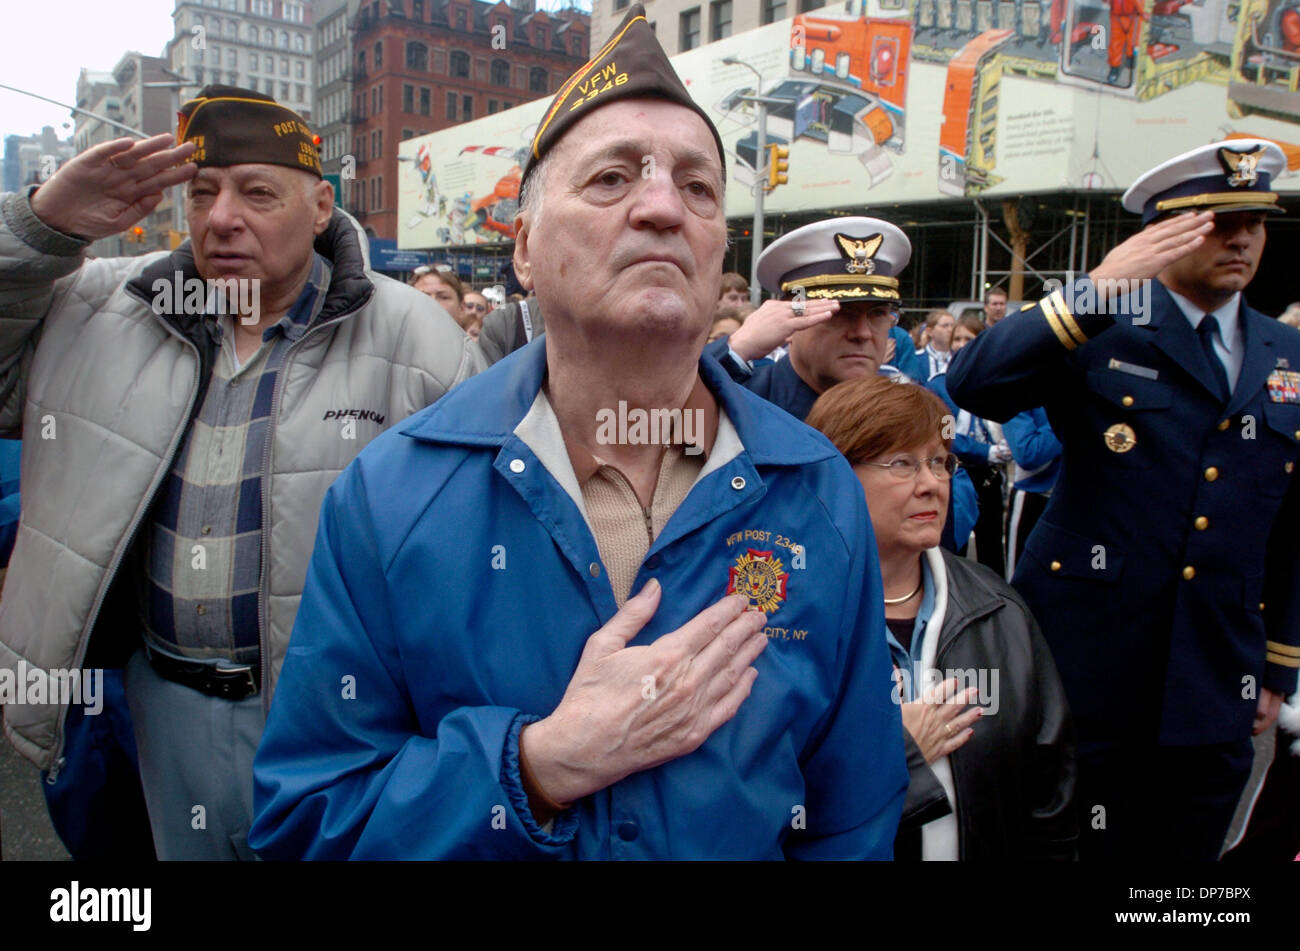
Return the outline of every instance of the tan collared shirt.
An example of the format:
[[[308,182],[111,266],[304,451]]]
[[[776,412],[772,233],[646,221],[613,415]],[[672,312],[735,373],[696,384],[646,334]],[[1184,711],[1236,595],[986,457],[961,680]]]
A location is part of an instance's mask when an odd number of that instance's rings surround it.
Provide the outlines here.
[[[699,377],[681,412],[702,420],[702,426],[689,429],[702,441],[701,452],[688,453],[684,444],[671,442],[664,447],[650,507],[643,506],[626,475],[564,434],[564,444],[581,492],[588,524],[597,543],[617,604],[621,607],[630,596],[635,577],[652,544],[702,473],[719,430],[719,409],[716,401]],[[665,433],[648,431],[644,434],[652,441],[658,441]]]

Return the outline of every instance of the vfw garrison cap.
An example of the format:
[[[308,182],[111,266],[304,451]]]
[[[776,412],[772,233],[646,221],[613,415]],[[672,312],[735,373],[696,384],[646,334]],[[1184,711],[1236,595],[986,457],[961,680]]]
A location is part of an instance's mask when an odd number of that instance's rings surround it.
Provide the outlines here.
[[[705,121],[715,140],[725,173],[725,155],[719,134],[711,118],[694,100],[676,73],[646,19],[643,5],[635,2],[603,47],[563,84],[538,126],[521,176],[521,185],[544,156],[572,126],[596,109],[620,99],[647,97],[664,98],[694,111]]]
[[[889,222],[871,217],[837,217],[805,225],[783,236],[763,251],[758,261],[757,276],[762,287],[774,295],[790,298],[797,295],[800,287],[807,299],[900,301],[898,275],[910,262],[911,246],[906,234]]]
[[[320,177],[322,170],[315,137],[301,116],[262,93],[234,86],[210,85],[180,107],[176,137],[179,142],[194,141],[197,147],[190,160],[200,167],[211,166],[222,167],[243,164],[272,164],[303,170]]]
[[[1181,211],[1210,209],[1218,212],[1260,211],[1284,212],[1277,204],[1278,195],[1271,190],[1272,180],[1286,168],[1286,155],[1276,143],[1261,139],[1242,138],[1203,145],[1169,160],[1145,173],[1124,194],[1122,204],[1127,211],[1141,214],[1143,226],[1160,216]]]

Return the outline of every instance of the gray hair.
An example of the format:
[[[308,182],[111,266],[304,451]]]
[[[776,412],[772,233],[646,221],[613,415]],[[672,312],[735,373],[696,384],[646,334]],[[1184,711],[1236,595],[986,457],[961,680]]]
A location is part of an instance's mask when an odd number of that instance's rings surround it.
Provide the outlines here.
[[[531,171],[528,177],[521,185],[518,200],[518,211],[530,211],[534,227],[540,219],[545,182],[550,159],[553,152],[548,151],[537,163]]]

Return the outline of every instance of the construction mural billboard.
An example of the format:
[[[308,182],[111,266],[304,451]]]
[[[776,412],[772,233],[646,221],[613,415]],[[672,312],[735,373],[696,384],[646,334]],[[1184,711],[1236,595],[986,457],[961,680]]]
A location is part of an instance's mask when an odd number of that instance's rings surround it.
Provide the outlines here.
[[[874,204],[1080,190],[1122,190],[1151,165],[1197,145],[1222,138],[1257,137],[1275,140],[1287,152],[1288,171],[1275,182],[1279,191],[1300,191],[1300,0],[849,0],[673,56],[673,64],[695,98],[713,116],[728,152],[727,217],[752,214],[752,187],[769,157],[758,153],[756,94],[767,100],[766,144],[789,148],[788,182],[765,195],[769,213],[869,207]],[[509,241],[513,236],[520,168],[550,97],[400,144],[399,248],[432,248]],[[615,83],[617,63],[609,76],[591,76],[586,82]]]

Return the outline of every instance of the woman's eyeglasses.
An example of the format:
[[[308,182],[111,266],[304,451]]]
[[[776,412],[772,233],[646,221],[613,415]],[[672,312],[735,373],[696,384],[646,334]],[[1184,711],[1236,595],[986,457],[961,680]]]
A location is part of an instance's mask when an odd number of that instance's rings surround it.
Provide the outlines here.
[[[959,462],[955,454],[948,453],[920,460],[909,454],[900,455],[888,462],[866,462],[867,465],[887,470],[894,478],[900,481],[917,478],[923,464],[927,465],[931,473],[939,480],[946,481],[951,479],[959,467]]]

